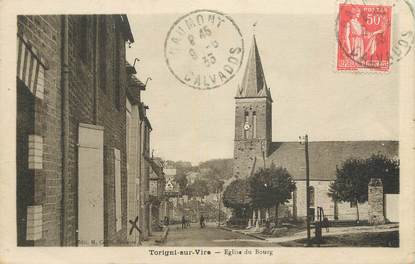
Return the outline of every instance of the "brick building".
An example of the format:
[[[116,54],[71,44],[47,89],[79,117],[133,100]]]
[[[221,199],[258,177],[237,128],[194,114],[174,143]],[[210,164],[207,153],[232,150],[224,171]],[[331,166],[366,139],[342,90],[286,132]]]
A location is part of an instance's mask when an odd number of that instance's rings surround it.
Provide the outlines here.
[[[235,98],[236,103],[235,110],[234,171],[234,178],[244,178],[248,177],[259,168],[273,164],[286,168],[296,182],[297,188],[288,204],[279,215],[302,218],[306,216],[306,188],[304,148],[297,142],[272,142],[272,107],[273,101],[270,90],[267,85],[256,41],[254,36],[245,71],[241,84],[238,88]],[[346,203],[337,203],[332,201],[328,194],[330,183],[334,181],[336,176],[336,167],[349,158],[368,158],[373,154],[382,154],[389,158],[397,159],[399,143],[395,141],[315,141],[309,143],[310,170],[310,199],[311,215],[316,214],[317,207],[322,207],[326,215],[331,219],[355,219],[356,215],[355,205]],[[358,206],[363,218],[368,218],[368,205],[366,203]],[[252,214],[254,218],[265,218],[266,210],[258,209]],[[268,212],[271,216],[274,212]]]
[[[141,231],[141,235],[137,232],[128,235],[129,242],[138,245],[139,241],[147,239],[151,231],[150,200],[150,173],[152,160],[150,156],[150,133],[152,130],[151,124],[147,116],[147,111],[149,107],[144,104],[141,99],[141,92],[146,90],[146,84],[142,83],[135,75],[137,73],[134,67],[127,63],[127,71],[129,75],[128,80],[126,105],[127,105],[126,117],[127,145],[127,165],[128,179],[127,194],[128,198],[127,205],[127,216],[129,227],[131,227],[130,220],[134,220],[138,215],[137,224]]]
[[[125,54],[125,42],[134,42],[127,17],[123,15],[102,15],[98,16],[18,16],[17,49],[17,195],[17,242],[19,246],[106,246],[127,244],[128,221],[127,204],[127,161],[126,104],[127,74]]]

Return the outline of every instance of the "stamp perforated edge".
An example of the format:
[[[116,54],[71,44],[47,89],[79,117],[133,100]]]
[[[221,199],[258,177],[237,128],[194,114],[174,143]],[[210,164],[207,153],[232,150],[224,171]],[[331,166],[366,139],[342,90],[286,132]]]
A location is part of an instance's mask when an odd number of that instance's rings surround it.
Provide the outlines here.
[[[388,75],[394,72],[396,67],[391,67],[395,64],[390,64],[390,68],[386,71],[375,70],[368,68],[360,68],[357,70],[337,70],[337,62],[338,56],[337,58],[338,48],[338,36],[339,14],[339,10],[340,4],[357,4],[351,2],[347,0],[338,0],[334,2],[333,11],[334,27],[333,36],[333,40],[334,50],[332,54],[331,67],[333,72],[337,74],[348,74],[371,75]],[[392,0],[391,3],[400,1],[407,5],[410,10],[411,10],[412,16],[414,20],[414,27],[413,29],[415,34],[415,12],[410,4],[405,0]],[[390,44],[390,49],[392,49],[394,43],[393,42],[394,27],[393,26],[393,8],[392,10],[391,16],[390,39],[391,43]],[[415,37],[414,37],[412,45],[414,50],[415,46]],[[364,0],[360,0],[363,2],[361,4],[365,5]]]

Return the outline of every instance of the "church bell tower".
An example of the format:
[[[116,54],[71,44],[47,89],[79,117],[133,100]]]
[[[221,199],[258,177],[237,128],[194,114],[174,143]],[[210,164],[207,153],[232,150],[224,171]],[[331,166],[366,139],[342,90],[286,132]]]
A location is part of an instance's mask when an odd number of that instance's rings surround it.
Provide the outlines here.
[[[266,159],[272,139],[272,100],[270,90],[267,86],[257,45],[256,40],[254,35],[242,82],[239,86],[235,98],[235,128],[234,151],[234,177],[241,178],[249,177],[257,168],[264,166],[264,160]]]

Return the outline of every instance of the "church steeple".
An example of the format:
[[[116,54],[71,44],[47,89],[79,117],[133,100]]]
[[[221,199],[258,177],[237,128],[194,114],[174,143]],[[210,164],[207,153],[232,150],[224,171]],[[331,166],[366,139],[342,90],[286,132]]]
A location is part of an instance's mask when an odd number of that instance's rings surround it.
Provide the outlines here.
[[[236,98],[253,97],[266,97],[272,100],[269,88],[267,86],[260,57],[256,42],[255,36],[254,34],[251,47],[242,82],[238,89],[236,94]]]
[[[234,177],[248,177],[259,167],[263,166],[265,160],[268,155],[272,139],[272,100],[270,92],[265,80],[263,69],[257,46],[256,41],[254,36],[245,71],[242,82],[238,89],[235,99],[235,129],[234,152]]]

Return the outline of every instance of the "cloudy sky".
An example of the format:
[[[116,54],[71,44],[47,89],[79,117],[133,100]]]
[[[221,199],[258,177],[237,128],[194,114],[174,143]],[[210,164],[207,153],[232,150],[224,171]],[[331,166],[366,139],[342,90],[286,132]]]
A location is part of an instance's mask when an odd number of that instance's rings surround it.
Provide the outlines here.
[[[150,106],[149,116],[154,130],[151,135],[151,143],[156,155],[166,159],[190,161],[194,163],[214,158],[233,158],[234,116],[234,98],[237,86],[241,81],[253,34],[252,24],[257,22],[255,34],[267,82],[273,97],[273,141],[296,141],[299,135],[309,134],[310,140],[397,140],[399,135],[398,74],[399,66],[395,66],[389,74],[371,74],[339,73],[335,71],[336,42],[335,37],[335,17],[331,14],[322,15],[318,14],[267,14],[263,13],[245,14],[228,12],[241,30],[245,43],[245,53],[244,64],[235,78],[222,87],[207,91],[196,90],[182,84],[170,73],[165,62],[163,49],[165,38],[170,27],[183,13],[175,13],[128,15],[135,40],[133,47],[127,50],[127,59],[132,63],[135,57],[141,59],[136,65],[139,78],[144,81],[150,75],[152,79],[143,93],[143,101]]]

